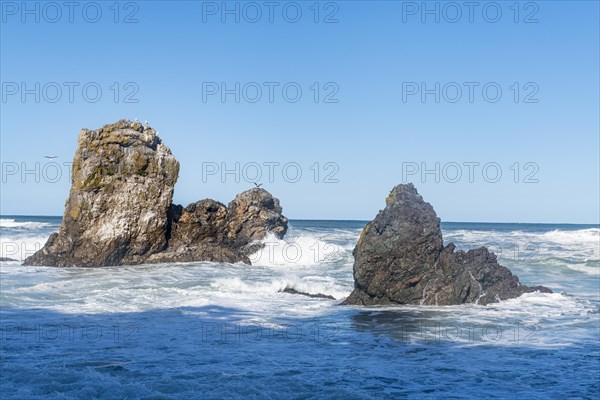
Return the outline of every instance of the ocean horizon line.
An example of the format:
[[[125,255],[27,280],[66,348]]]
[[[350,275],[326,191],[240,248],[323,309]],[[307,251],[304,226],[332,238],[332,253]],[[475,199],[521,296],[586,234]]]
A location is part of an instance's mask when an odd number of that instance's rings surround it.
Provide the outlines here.
[[[583,223],[561,222],[508,222],[486,221],[441,221],[442,225],[453,224],[471,224],[506,225],[554,225],[577,226],[582,226],[600,228],[600,222],[596,223]],[[307,218],[288,218],[290,222],[309,222],[313,221],[324,222],[338,222],[367,223],[371,220],[353,219],[329,219]],[[58,219],[62,218],[62,215],[54,215],[16,214],[0,214],[0,218],[26,218],[30,217],[35,218],[54,218]]]

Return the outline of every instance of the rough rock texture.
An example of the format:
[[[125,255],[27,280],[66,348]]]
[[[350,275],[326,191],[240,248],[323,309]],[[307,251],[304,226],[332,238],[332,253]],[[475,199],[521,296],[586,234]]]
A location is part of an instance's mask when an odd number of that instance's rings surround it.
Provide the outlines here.
[[[79,141],[72,168],[72,184],[59,233],[52,234],[43,248],[25,260],[24,265],[71,266],[88,267],[170,261],[196,261],[249,262],[247,255],[263,246],[254,242],[264,238],[269,231],[282,238],[287,229],[287,219],[282,216],[279,201],[263,189],[253,189],[240,194],[226,207],[221,203],[208,199],[191,204],[185,208],[172,204],[173,189],[178,177],[179,163],[157,135],[154,129],[136,122],[123,120],[94,131],[83,129],[79,135]]]
[[[139,123],[123,120],[96,130],[81,129],[78,140],[78,147],[72,165],[72,184],[59,233],[51,235],[44,247],[25,261],[25,265],[78,266],[100,266],[139,263],[150,254],[160,252],[167,247],[166,227],[168,211],[172,200],[173,190],[178,177],[179,163],[157,135],[155,130]]]
[[[269,232],[282,239],[287,230],[288,219],[281,214],[282,210],[277,199],[264,189],[255,188],[239,194],[227,207],[222,203],[209,199],[202,200],[191,204],[184,208],[180,206],[173,206],[171,213],[173,219],[168,250],[150,257],[149,261],[190,261],[197,260],[250,263],[248,256],[265,245],[260,242]]]
[[[282,216],[282,209],[278,199],[273,197],[264,189],[256,188],[238,194],[235,199],[228,204],[228,220],[227,237],[232,246],[240,248],[245,247],[250,243],[250,247],[248,251],[253,252],[259,249],[252,243],[265,237],[269,232],[279,239],[282,239],[287,231],[288,219]]]
[[[537,291],[552,292],[543,286],[530,287],[520,284],[518,279],[505,267],[498,264],[495,255],[485,248],[455,252],[455,245],[451,243],[444,247],[440,227],[440,220],[429,203],[425,203],[412,184],[395,186],[386,201],[386,207],[365,227],[353,252],[355,258],[354,269],[355,289],[343,304],[373,305],[380,304],[413,304],[446,305],[466,303],[486,304],[520,296],[524,293]]]

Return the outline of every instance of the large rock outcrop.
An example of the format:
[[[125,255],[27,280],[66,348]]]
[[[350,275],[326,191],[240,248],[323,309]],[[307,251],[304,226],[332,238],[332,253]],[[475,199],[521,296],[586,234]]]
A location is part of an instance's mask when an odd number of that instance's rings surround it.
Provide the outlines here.
[[[281,214],[282,210],[278,200],[264,189],[256,188],[239,194],[227,207],[223,204],[214,200],[206,199],[191,204],[184,208],[180,206],[173,206],[171,211],[172,221],[168,251],[153,255],[149,258],[149,262],[182,261],[191,261],[200,260],[230,262],[244,262],[250,264],[249,255],[257,251],[264,245],[261,241],[270,232],[278,238],[283,238],[287,230],[288,219]]]
[[[51,235],[44,247],[24,262],[28,265],[75,266],[98,266],[140,263],[150,254],[159,252],[167,248],[167,213],[171,204],[174,187],[178,177],[179,163],[157,135],[155,130],[139,123],[123,120],[96,130],[82,129],[79,135],[78,146],[72,164],[72,183],[59,233]]]
[[[520,296],[524,293],[537,291],[552,292],[543,286],[530,287],[520,284],[518,279],[506,267],[499,265],[494,254],[483,248],[467,251],[455,251],[455,245],[451,243],[444,247],[440,226],[440,221],[431,205],[424,201],[412,184],[395,186],[386,201],[386,207],[365,227],[353,252],[355,258],[354,269],[355,289],[343,304],[373,305],[382,304],[412,304],[445,305],[468,303],[486,304]]]
[[[248,255],[262,246],[258,241],[271,232],[281,238],[287,230],[287,219],[283,216],[279,201],[264,189],[254,189],[241,193],[227,207],[216,201],[208,199],[183,207],[172,204],[173,193],[179,170],[179,163],[157,135],[155,130],[138,122],[122,120],[94,131],[85,129],[80,132],[78,147],[72,164],[72,185],[59,232],[52,234],[43,248],[25,260],[24,265],[69,266],[95,267],[100,266],[175,261],[198,261],[249,262]]]

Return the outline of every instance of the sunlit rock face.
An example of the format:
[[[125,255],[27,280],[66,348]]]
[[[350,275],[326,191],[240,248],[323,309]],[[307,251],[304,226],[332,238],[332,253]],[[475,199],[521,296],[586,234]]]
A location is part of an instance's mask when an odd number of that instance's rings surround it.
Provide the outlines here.
[[[282,216],[279,201],[264,189],[254,189],[241,194],[227,207],[213,200],[205,200],[192,204],[185,208],[172,204],[173,193],[179,170],[179,163],[159,137],[154,129],[138,122],[123,120],[96,130],[83,129],[80,133],[72,168],[72,183],[59,232],[52,234],[43,248],[24,261],[26,265],[69,266],[89,267],[171,261],[199,261],[248,262],[248,253],[258,248],[250,244],[265,237],[270,231],[281,238],[287,229],[287,219]]]

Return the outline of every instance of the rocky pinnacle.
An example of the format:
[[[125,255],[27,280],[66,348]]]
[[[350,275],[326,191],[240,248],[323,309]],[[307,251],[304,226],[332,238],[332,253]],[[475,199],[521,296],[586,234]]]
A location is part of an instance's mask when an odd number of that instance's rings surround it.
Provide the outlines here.
[[[444,305],[467,303],[486,304],[520,296],[524,293],[538,291],[549,293],[550,289],[540,286],[531,287],[519,284],[519,278],[497,262],[496,256],[484,247],[466,252],[455,250],[455,244],[443,245],[440,221],[431,205],[424,201],[412,184],[397,185],[386,199],[386,207],[365,227],[353,252],[355,258],[354,267],[355,289],[343,304],[373,305],[382,304],[411,304]]]

